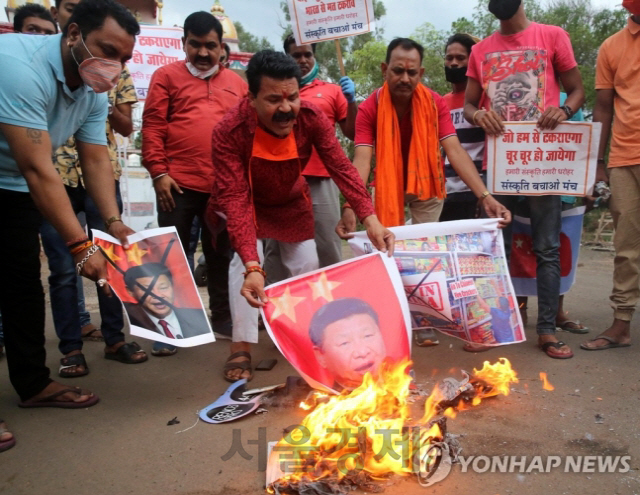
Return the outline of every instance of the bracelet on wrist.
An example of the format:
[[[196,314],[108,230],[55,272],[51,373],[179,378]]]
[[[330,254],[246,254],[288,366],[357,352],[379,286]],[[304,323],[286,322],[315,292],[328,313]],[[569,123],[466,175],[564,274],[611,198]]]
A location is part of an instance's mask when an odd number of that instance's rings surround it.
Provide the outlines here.
[[[82,236],[71,240],[65,243],[68,248],[71,248],[75,246],[85,242],[89,240],[90,239],[86,236]]]
[[[245,279],[250,273],[256,272],[261,274],[264,278],[266,281],[267,276],[266,272],[259,266],[258,265],[254,265],[254,266],[247,267],[245,272],[243,274]]]
[[[483,111],[485,110],[479,109],[475,111],[472,117],[472,120],[473,124],[477,126],[476,118],[478,113]]]
[[[105,221],[105,230],[108,230],[112,224],[118,222],[122,222],[122,220],[120,216],[113,216],[111,217]]]
[[[85,264],[89,259],[92,255],[99,251],[99,247],[96,245],[92,245],[87,252],[85,256],[81,261],[76,264],[76,274],[81,275],[82,270]]]
[[[91,248],[93,245],[92,241],[88,240],[86,242],[78,244],[77,246],[71,247],[69,249],[71,255],[74,256],[78,254],[87,249]]]
[[[167,175],[169,174],[167,173],[162,173],[152,178],[152,182],[156,181],[158,179]]]
[[[346,209],[347,208],[352,209],[351,205],[347,202],[344,202],[342,206],[342,210]]]
[[[489,196],[490,196],[490,192],[487,190],[485,190],[478,199],[481,202]]]

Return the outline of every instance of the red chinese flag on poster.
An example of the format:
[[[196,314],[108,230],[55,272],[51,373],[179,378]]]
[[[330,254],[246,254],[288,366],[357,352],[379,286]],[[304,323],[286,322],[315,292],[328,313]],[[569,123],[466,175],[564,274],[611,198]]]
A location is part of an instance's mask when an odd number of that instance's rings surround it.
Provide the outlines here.
[[[399,273],[393,259],[379,253],[376,253],[347,261],[275,284],[265,289],[269,300],[262,312],[268,332],[284,356],[313,387],[336,392],[357,387],[367,372],[375,373],[381,362],[388,360],[395,362],[410,358],[410,330],[409,309]]]

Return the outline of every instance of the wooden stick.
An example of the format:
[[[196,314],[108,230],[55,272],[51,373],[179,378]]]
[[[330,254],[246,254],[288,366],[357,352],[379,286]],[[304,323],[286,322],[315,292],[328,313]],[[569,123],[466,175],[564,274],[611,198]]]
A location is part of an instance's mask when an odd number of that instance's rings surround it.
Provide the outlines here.
[[[346,76],[346,73],[343,60],[342,55],[341,47],[339,39],[334,39],[337,55],[337,57],[340,69],[341,76]]]

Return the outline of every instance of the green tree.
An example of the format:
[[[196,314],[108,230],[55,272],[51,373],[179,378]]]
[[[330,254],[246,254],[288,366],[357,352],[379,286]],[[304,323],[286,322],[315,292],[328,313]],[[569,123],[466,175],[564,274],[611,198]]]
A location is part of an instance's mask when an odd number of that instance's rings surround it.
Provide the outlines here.
[[[266,37],[258,37],[245,30],[241,23],[236,21],[234,24],[238,37],[240,51],[244,52],[253,53],[266,49],[274,49],[273,45],[268,40]]]

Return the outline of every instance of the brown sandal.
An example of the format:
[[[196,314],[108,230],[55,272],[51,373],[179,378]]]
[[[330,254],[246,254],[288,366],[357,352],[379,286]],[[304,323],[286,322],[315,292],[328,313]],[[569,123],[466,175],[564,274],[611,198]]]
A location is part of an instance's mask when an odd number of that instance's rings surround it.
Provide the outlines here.
[[[229,382],[234,383],[243,378],[230,378],[227,373],[232,370],[240,369],[242,372],[249,371],[250,375],[247,381],[251,381],[253,378],[253,371],[251,365],[251,356],[249,352],[244,351],[240,351],[230,355],[227,360],[223,368],[223,378]],[[230,360],[240,357],[246,357],[247,359],[242,361],[232,362]]]

